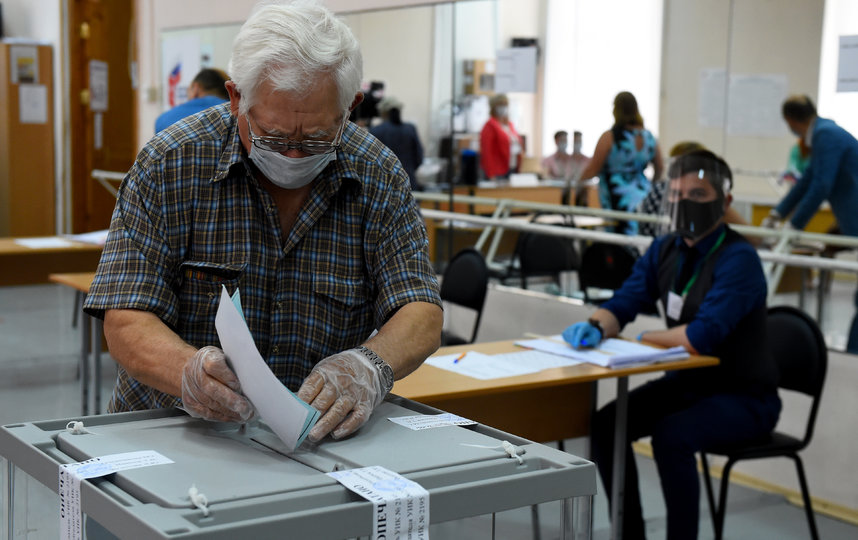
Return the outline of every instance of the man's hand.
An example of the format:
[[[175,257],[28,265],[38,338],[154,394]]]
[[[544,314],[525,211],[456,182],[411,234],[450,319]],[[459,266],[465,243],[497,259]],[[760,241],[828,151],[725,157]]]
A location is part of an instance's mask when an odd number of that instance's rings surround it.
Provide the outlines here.
[[[247,422],[255,416],[256,412],[252,404],[243,396],[239,394],[240,384],[237,377],[227,364],[225,355],[220,348],[208,346],[199,349],[183,368],[182,381],[182,399],[184,408],[191,416],[208,420],[232,422]]]
[[[316,443],[330,433],[336,440],[353,433],[367,421],[375,407],[382,402],[385,396],[378,371],[364,355],[355,349],[350,349],[325,358],[315,366],[298,391],[297,396],[321,412],[322,416],[310,432],[308,438]]]
[[[588,321],[582,321],[566,328],[562,334],[563,339],[575,349],[580,349],[586,347],[596,347],[602,339],[602,332],[594,325]]]
[[[762,221],[760,226],[766,228],[774,229],[778,228],[784,218],[775,210],[773,208],[768,215]]]

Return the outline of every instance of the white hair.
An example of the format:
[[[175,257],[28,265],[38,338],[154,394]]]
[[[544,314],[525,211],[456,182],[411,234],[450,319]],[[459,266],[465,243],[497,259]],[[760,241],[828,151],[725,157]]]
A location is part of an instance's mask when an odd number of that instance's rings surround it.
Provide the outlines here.
[[[290,2],[262,2],[256,6],[248,19],[242,26],[234,41],[228,71],[242,98],[239,104],[239,114],[246,114],[255,101],[256,90],[266,80],[272,83],[275,91],[306,93],[322,74],[331,76],[337,87],[340,110],[348,109],[360,89],[362,74],[362,57],[358,43],[348,26],[327,9],[313,0]]]

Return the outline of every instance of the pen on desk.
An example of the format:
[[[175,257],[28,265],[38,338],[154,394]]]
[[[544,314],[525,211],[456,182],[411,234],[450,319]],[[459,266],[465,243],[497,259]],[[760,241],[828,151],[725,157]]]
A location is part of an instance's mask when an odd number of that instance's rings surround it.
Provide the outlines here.
[[[459,362],[461,360],[466,356],[467,352],[462,352],[453,362],[454,364]]]

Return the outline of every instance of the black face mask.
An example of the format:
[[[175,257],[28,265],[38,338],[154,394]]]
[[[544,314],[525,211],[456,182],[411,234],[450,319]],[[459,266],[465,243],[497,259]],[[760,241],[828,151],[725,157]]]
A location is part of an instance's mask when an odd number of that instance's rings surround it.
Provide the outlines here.
[[[710,230],[723,215],[723,202],[719,199],[708,202],[697,202],[686,199],[682,199],[677,204],[677,209],[674,224],[674,230],[684,237],[695,240]]]

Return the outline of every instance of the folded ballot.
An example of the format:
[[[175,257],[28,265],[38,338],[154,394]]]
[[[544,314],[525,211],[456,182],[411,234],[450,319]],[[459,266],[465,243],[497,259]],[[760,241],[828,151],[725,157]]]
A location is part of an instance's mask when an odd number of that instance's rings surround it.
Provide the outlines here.
[[[562,336],[558,335],[546,338],[515,341],[516,345],[571,358],[609,368],[623,367],[628,365],[663,362],[687,358],[689,354],[684,347],[679,346],[666,349],[658,348],[631,341],[612,338],[604,340],[595,348],[578,350],[562,340]]]
[[[295,450],[304,440],[320,415],[317,410],[300,399],[278,380],[259,353],[242,313],[238,289],[231,299],[224,286],[215,320],[222,348],[240,382],[242,392],[254,406],[262,419],[291,451]]]

